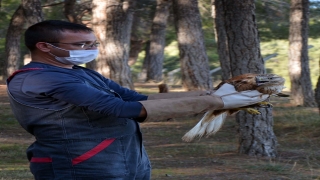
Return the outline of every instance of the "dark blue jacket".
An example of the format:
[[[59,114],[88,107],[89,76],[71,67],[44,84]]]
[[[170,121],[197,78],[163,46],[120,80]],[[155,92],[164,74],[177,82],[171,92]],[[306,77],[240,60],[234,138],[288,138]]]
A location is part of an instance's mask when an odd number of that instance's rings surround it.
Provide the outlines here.
[[[36,140],[27,150],[27,155],[30,162],[30,168],[36,179],[150,179],[150,163],[142,143],[142,138],[138,123],[134,119],[138,117],[142,107],[138,101],[146,100],[147,96],[142,95],[123,87],[93,71],[76,65],[73,69],[66,69],[40,63],[30,63],[21,69],[39,68],[18,73],[8,81],[8,92],[11,106],[15,116],[23,128],[35,136]]]

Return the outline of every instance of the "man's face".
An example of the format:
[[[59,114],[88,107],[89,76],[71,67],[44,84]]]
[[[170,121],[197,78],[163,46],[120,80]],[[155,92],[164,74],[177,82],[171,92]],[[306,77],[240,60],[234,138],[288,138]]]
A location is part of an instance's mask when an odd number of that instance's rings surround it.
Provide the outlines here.
[[[59,42],[56,42],[52,43],[48,42],[48,43],[54,45],[50,47],[50,52],[56,56],[61,57],[69,57],[69,52],[53,47],[54,46],[67,50],[89,50],[96,49],[95,42],[96,44],[96,38],[93,32],[79,32],[65,31],[61,33],[61,36]]]

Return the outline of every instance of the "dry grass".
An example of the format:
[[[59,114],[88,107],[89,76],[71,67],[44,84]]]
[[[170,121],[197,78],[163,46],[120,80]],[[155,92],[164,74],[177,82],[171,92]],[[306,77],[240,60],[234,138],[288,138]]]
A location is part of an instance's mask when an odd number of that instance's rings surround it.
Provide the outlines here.
[[[176,180],[214,179],[221,180],[288,180],[320,180],[320,118],[316,108],[311,108],[291,107],[286,99],[273,99],[274,109],[274,131],[277,136],[279,144],[278,149],[278,157],[273,159],[242,155],[237,153],[237,125],[233,117],[229,117],[223,127],[216,135],[190,143],[182,142],[181,138],[188,130],[194,126],[201,116],[186,117],[164,122],[148,122],[141,125],[144,136],[144,144],[149,154],[153,169],[152,176],[153,180],[171,179]],[[28,163],[25,156],[25,148],[33,141],[32,137],[23,131],[14,119],[11,112],[4,92],[0,96],[0,179],[8,180],[13,179],[33,179],[28,169]],[[149,86],[147,88],[141,87],[136,90],[146,93],[156,92],[157,88]],[[0,93],[3,92],[4,87],[0,88]]]

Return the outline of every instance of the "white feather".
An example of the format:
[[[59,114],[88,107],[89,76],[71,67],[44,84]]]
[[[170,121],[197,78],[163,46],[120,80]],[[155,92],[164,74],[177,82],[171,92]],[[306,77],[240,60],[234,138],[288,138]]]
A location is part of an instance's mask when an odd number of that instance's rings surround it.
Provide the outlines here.
[[[219,131],[224,123],[227,116],[227,112],[226,112],[224,113],[223,113],[215,117],[214,120],[211,121],[206,130],[206,135],[208,136],[214,134]]]
[[[199,137],[200,138],[205,135],[209,136],[210,135],[216,133],[222,126],[224,122],[227,115],[227,113],[226,112],[218,115],[219,116],[213,116],[212,114],[213,110],[206,112],[199,122],[189,131],[185,134],[182,138],[183,141],[188,142],[192,141],[195,137]]]
[[[202,133],[204,133],[203,129],[202,128],[202,122],[205,118],[209,111],[207,112],[206,112],[200,121],[190,130],[185,134],[182,138],[183,141],[188,142],[192,141],[195,137]],[[201,131],[202,129],[202,132],[199,131]]]

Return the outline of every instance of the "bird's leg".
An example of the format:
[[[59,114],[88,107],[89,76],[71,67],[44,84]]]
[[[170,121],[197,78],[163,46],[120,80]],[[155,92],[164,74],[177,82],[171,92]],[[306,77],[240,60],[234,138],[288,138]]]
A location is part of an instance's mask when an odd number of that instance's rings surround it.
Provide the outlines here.
[[[240,108],[240,109],[245,111],[249,113],[250,114],[258,115],[261,114],[259,111],[253,108]]]
[[[269,102],[263,101],[256,104],[259,105],[261,107],[273,107],[273,105]]]
[[[236,108],[238,111],[241,110],[243,110],[251,114],[257,115],[261,114],[259,110],[258,112],[258,110],[253,108],[255,106],[260,107],[273,107],[273,106],[270,102],[264,101],[254,104],[254,106],[249,106],[244,107]]]

